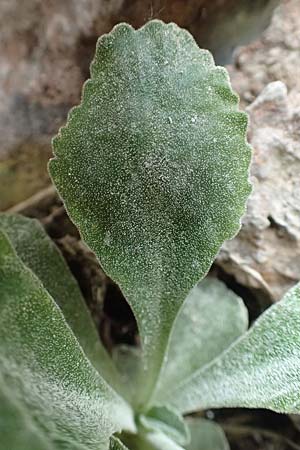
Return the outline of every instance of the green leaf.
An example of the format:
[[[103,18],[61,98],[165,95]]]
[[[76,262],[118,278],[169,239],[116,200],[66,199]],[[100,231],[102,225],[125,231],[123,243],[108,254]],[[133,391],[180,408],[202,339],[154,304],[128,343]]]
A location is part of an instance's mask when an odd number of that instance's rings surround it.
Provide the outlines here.
[[[248,312],[242,300],[222,282],[208,277],[193,289],[189,294],[175,322],[172,332],[168,351],[165,360],[165,364],[161,373],[157,390],[154,399],[161,404],[171,390],[219,355],[235,340],[248,329]]]
[[[16,254],[6,235],[0,231],[0,376],[6,387],[11,402],[16,405],[21,415],[17,419],[22,421],[24,426],[32,421],[36,430],[52,443],[54,449],[71,448],[85,450],[93,450],[106,449],[109,436],[114,432],[123,428],[134,429],[132,413],[127,404],[114,392],[93,367],[83,353],[71,330],[64,319],[60,310],[34,273],[25,266]],[[10,406],[0,404],[1,417]],[[29,426],[28,434],[33,432]]]
[[[13,394],[9,392],[6,392],[4,381],[0,378],[0,446],[0,450],[53,450],[54,448],[35,426],[32,421],[17,404]]]
[[[115,347],[112,352],[112,357],[119,374],[120,380],[118,392],[131,404],[134,404],[136,398],[142,387],[138,385],[142,362],[141,351],[141,347],[131,346],[123,344]]]
[[[183,383],[170,391],[166,401],[185,412],[193,411],[206,408],[233,407],[265,408],[284,413],[300,413],[300,284],[287,293],[281,301],[271,307],[258,318],[253,327],[225,351],[221,356],[202,368]]]
[[[183,450],[183,448],[181,447],[166,435],[164,433],[160,432],[150,432],[146,434],[145,434],[141,440],[141,443],[145,442],[143,443],[145,444],[138,448],[141,450]]]
[[[34,420],[25,410],[15,397],[15,393],[9,390],[0,376],[0,434],[1,438],[0,443],[0,450],[66,450],[65,442],[56,440],[55,442],[38,427]],[[72,443],[72,450],[85,450],[88,448],[77,443]],[[107,450],[107,445],[102,446],[97,448],[100,450]]]
[[[154,406],[148,411],[146,415],[140,415],[139,420],[140,424],[148,431],[158,431],[162,432],[167,436],[177,443],[183,445],[188,442],[190,437],[188,429],[181,415],[176,411],[172,409],[165,406],[157,407],[159,406]]]
[[[109,450],[128,450],[126,446],[117,438],[114,436],[110,438],[110,445]]]
[[[217,423],[207,420],[199,418],[190,418],[186,420],[186,422],[189,428],[191,436],[190,444],[186,448],[186,450],[229,450],[230,447],[223,430]]]
[[[66,320],[74,333],[87,356],[104,378],[112,384],[116,384],[117,375],[114,366],[110,357],[101,343],[100,339],[76,281],[72,275],[63,257],[58,249],[47,235],[41,225],[37,220],[29,219],[20,215],[0,214],[0,227],[8,236],[16,252],[25,265],[33,271],[43,284],[62,311]]]
[[[152,432],[148,432],[136,434],[127,434],[123,436],[123,438],[129,450],[184,450],[184,449],[163,433],[158,431],[154,431]]]
[[[127,24],[120,24],[98,41],[96,55],[91,67],[91,79],[85,84],[81,104],[70,112],[67,126],[63,128],[53,142],[55,158],[50,162],[50,173],[72,219],[79,229],[84,240],[95,253],[105,271],[120,287],[134,312],[140,332],[144,353],[143,394],[139,394],[140,403],[145,404],[150,397],[161,367],[172,324],[183,301],[192,287],[208,270],[223,241],[233,236],[238,230],[249,192],[248,171],[251,151],[245,140],[247,124],[247,116],[237,110],[238,99],[231,89],[226,70],[215,66],[211,55],[206,50],[200,50],[190,34],[174,25],[153,20],[137,31]]]

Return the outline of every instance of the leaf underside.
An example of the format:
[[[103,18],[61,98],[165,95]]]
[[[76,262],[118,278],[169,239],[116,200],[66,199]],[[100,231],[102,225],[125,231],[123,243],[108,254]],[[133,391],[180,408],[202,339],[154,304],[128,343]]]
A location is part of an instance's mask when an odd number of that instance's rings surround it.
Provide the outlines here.
[[[181,305],[190,290],[208,270],[221,244],[237,232],[249,192],[248,171],[251,151],[245,140],[247,117],[237,109],[237,95],[232,92],[226,71],[215,66],[209,51],[200,50],[190,34],[173,24],[152,21],[137,31],[127,24],[120,24],[109,34],[99,39],[95,58],[91,67],[91,79],[85,83],[81,104],[70,112],[67,126],[63,128],[53,142],[55,158],[50,162],[50,173],[72,219],[79,229],[84,240],[95,253],[107,274],[120,286],[136,317],[144,351],[143,394],[139,401],[145,404],[150,397],[161,366],[172,324]]]
[[[0,404],[0,415],[12,429],[16,426],[15,419],[24,428],[18,431],[19,435],[10,432],[7,441],[0,440],[0,449],[6,450],[10,447],[18,450],[18,439],[24,437],[24,447],[27,439],[43,439],[43,449],[60,450],[71,447],[77,450],[106,450],[109,436],[114,432],[132,425],[132,418],[130,409],[104,381],[86,358],[61,312],[38,278],[22,262],[16,254],[7,236],[0,230],[0,396],[2,400]]]

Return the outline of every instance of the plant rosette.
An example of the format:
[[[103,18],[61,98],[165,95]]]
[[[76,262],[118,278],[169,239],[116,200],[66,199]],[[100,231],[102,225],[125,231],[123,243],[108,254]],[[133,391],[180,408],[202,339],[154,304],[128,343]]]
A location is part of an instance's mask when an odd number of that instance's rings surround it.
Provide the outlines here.
[[[251,150],[246,141],[247,116],[238,111],[238,98],[233,92],[225,69],[215,66],[211,55],[198,47],[190,34],[173,24],[151,21],[137,31],[127,24],[121,24],[99,39],[91,70],[91,79],[85,83],[81,104],[70,111],[67,124],[53,141],[54,157],[50,162],[49,171],[71,219],[107,274],[119,285],[136,318],[141,342],[141,347],[118,345],[110,356],[101,342],[79,288],[59,251],[38,222],[18,215],[0,214],[0,450],[106,450],[110,449],[153,450],[222,450],[230,448],[223,432],[217,423],[189,414],[209,408],[238,407],[265,408],[284,413],[300,413],[300,288],[295,286],[279,303],[265,311],[248,331],[248,314],[242,300],[217,280],[205,277],[222,243],[237,233],[251,187],[248,178]]]

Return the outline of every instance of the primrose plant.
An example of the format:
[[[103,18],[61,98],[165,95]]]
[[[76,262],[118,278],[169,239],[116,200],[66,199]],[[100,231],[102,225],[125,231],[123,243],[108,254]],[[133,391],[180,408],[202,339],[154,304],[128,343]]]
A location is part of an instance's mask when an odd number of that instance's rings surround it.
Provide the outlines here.
[[[99,39],[90,78],[85,85],[81,104],[70,112],[67,124],[53,141],[54,155],[48,169],[71,217],[83,239],[97,257],[106,273],[119,285],[136,318],[142,347],[118,346],[110,356],[100,341],[79,289],[60,253],[37,221],[15,215],[1,214],[0,223],[0,450],[154,450],[225,450],[228,446],[223,430],[214,422],[188,414],[209,408],[232,407],[269,408],[277,412],[300,413],[300,289],[296,287],[262,315],[248,331],[247,312],[242,300],[218,281],[208,278],[197,284],[206,274],[221,244],[237,232],[250,190],[248,175],[251,151],[246,139],[247,117],[237,109],[238,99],[231,89],[226,70],[215,66],[211,54],[198,48],[191,35],[175,25],[153,20],[137,31],[125,23],[115,27],[112,32]]]

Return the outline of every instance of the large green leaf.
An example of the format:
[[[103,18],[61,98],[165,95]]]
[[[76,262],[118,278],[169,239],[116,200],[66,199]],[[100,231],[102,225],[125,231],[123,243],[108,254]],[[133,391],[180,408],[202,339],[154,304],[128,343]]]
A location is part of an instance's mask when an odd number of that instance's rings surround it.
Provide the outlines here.
[[[300,413],[300,284],[287,293],[281,301],[271,307],[259,317],[251,329],[233,344],[218,358],[200,369],[184,382],[172,389],[165,400],[182,411],[187,412],[209,407],[236,407],[265,408],[284,413]]]
[[[16,254],[6,235],[0,230],[0,376],[9,394],[3,393],[10,400],[0,404],[0,421],[8,411],[10,415],[14,404],[18,410],[18,419],[21,425],[34,424],[34,428],[29,428],[28,434],[36,430],[52,443],[54,449],[71,448],[85,450],[107,449],[108,437],[114,432],[124,428],[133,429],[132,413],[128,406],[106,383],[86,358],[60,310],[34,273],[25,266]]]
[[[165,398],[172,389],[220,354],[235,340],[248,329],[248,312],[242,300],[226,287],[224,283],[212,278],[206,278],[190,292],[175,322],[172,332],[168,351],[165,360],[165,364],[161,373],[157,390],[154,399],[160,402]]]
[[[7,214],[0,214],[0,228],[5,231],[14,247],[16,252],[25,265],[35,273],[62,311],[66,320],[72,329],[87,356],[94,365],[110,384],[116,384],[117,377],[115,369],[111,359],[101,343],[100,339],[76,281],[71,273],[58,249],[47,235],[39,222],[19,215]]]
[[[221,244],[237,232],[249,192],[248,171],[251,151],[245,140],[247,116],[237,110],[238,97],[232,92],[226,70],[216,67],[209,52],[199,49],[191,35],[174,24],[152,21],[137,31],[127,24],[121,24],[98,41],[96,55],[91,67],[91,79],[85,85],[81,104],[70,112],[67,124],[53,141],[55,157],[50,163],[50,173],[72,219],[79,229],[83,238],[97,256],[107,274],[119,284],[137,319],[144,351],[145,371],[142,376],[144,387],[140,402],[145,403],[150,396],[161,366],[172,324],[181,305],[190,290],[207,271]]]
[[[189,428],[191,436],[190,444],[186,448],[186,450],[229,450],[230,447],[223,430],[217,423],[207,420],[199,418],[190,418],[186,420],[186,422]]]

